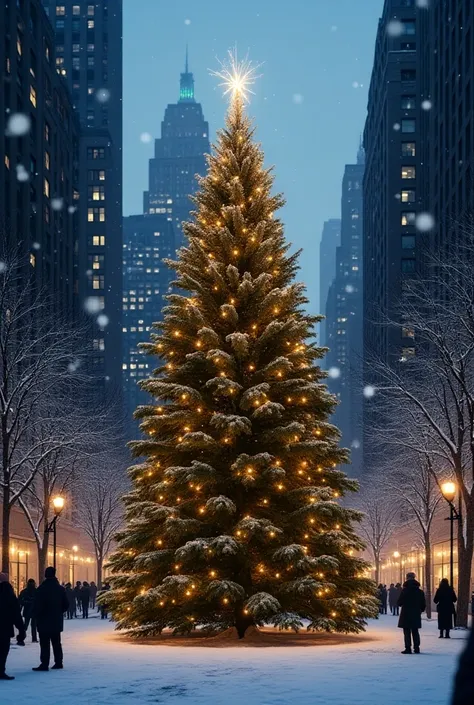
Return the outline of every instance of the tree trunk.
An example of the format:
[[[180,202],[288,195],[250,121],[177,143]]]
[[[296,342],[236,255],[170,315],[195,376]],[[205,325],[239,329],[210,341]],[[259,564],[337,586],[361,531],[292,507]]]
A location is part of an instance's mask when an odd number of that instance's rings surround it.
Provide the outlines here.
[[[2,572],[9,575],[10,551],[10,520],[11,508],[9,504],[9,490],[6,486],[3,493],[2,520]]]
[[[103,557],[102,555],[98,556],[96,553],[97,571],[97,586],[98,590],[102,590],[103,565]]]
[[[374,579],[376,584],[379,585],[380,581],[380,556],[377,554],[374,555],[375,569],[375,575]]]
[[[426,558],[425,561],[425,582],[426,604],[426,614],[428,619],[431,619],[432,615],[432,567],[431,542],[429,534],[425,536],[424,546]]]
[[[239,639],[243,639],[246,631],[248,627],[255,624],[253,617],[244,613],[242,609],[238,609],[235,614],[235,626],[237,630]]]
[[[38,552],[38,574],[39,584],[43,581],[45,570],[47,566],[47,561],[49,542],[49,534],[46,532],[44,532],[43,539],[43,543],[41,547],[37,544]]]
[[[463,537],[462,527],[460,527],[458,539],[458,591],[457,614],[456,625],[467,628],[468,624],[468,615],[471,591],[471,577],[474,542],[474,502],[471,498],[469,506],[466,506],[466,541]]]

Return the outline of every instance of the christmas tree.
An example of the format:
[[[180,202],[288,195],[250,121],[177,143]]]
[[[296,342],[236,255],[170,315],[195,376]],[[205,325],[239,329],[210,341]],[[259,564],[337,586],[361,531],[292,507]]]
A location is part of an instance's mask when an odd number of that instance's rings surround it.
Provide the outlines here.
[[[253,127],[244,110],[246,71],[239,68],[229,79],[232,95],[224,129],[220,132],[195,201],[196,209],[192,222],[185,224],[187,242],[174,265],[179,293],[170,294],[163,321],[157,325],[146,350],[163,364],[143,385],[157,403],[136,410],[145,439],[130,444],[136,457],[146,460],[130,469],[133,488],[126,498],[127,523],[110,563],[114,575],[112,592],[106,597],[119,627],[137,634],[158,634],[166,627],[183,634],[199,627],[216,631],[235,626],[241,638],[249,625],[273,624],[278,627],[298,629],[308,619],[310,630],[358,632],[377,610],[371,581],[364,576],[368,565],[356,555],[364,546],[352,527],[361,515],[341,505],[340,498],[358,488],[337,466],[347,461],[346,452],[338,447],[339,431],[327,421],[336,403],[326,389],[318,362],[325,352],[311,339],[319,317],[306,315],[304,286],[294,281],[298,255],[290,255],[282,224],[274,215],[283,203],[281,195],[272,195],[272,171],[264,168],[262,150],[253,140]]]

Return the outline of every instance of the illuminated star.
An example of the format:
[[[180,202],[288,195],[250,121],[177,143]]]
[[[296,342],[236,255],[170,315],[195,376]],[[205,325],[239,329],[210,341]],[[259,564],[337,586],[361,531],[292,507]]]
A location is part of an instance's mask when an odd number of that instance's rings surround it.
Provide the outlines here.
[[[211,71],[211,74],[221,79],[219,86],[224,87],[224,95],[230,94],[231,100],[238,96],[242,98],[244,102],[249,102],[249,95],[255,93],[250,89],[261,75],[256,73],[261,64],[255,65],[249,60],[248,55],[243,59],[238,60],[236,49],[229,50],[227,61],[219,61],[221,71]]]

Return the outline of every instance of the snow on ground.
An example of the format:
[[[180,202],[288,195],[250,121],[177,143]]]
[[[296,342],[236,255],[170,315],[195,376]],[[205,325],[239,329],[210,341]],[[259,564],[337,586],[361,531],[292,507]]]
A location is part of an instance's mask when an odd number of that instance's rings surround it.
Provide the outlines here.
[[[345,644],[302,647],[250,647],[203,648],[128,643],[114,633],[112,624],[96,619],[67,621],[64,637],[65,670],[33,674],[31,667],[39,664],[39,648],[28,641],[26,648],[12,646],[6,670],[17,678],[11,682],[0,682],[0,704],[5,705],[113,705],[160,703],[174,705],[340,705],[395,705],[411,702],[421,705],[448,705],[453,674],[467,632],[455,631],[451,640],[439,640],[435,622],[423,622],[421,655],[402,656],[402,631],[396,628],[397,618],[388,615],[370,623],[367,634],[360,639],[349,637]]]

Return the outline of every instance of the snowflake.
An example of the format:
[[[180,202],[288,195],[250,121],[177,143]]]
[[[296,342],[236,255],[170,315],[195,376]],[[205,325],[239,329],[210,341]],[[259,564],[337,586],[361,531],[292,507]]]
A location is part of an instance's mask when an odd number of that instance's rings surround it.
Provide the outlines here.
[[[41,244],[38,242],[33,242],[32,244],[32,248],[36,250],[42,249],[41,248]]]
[[[142,143],[146,144],[151,142],[152,141],[152,137],[150,133],[146,132],[144,132],[140,135],[140,139]]]
[[[429,111],[432,107],[432,102],[429,100],[424,100],[421,104],[421,108],[426,111]]]
[[[78,209],[74,206],[69,206],[68,209],[67,208],[69,214],[74,214],[76,211]]]
[[[80,366],[80,360],[77,359],[70,363],[69,363],[67,368],[69,373],[76,373]]]
[[[64,201],[63,198],[58,197],[56,198],[52,198],[51,201],[51,206],[52,210],[57,211],[63,210],[62,209],[64,205]]]
[[[295,93],[292,97],[293,103],[297,104],[301,104],[302,103],[304,99],[303,95],[299,93]]]
[[[386,31],[388,35],[392,37],[397,37],[401,36],[404,32],[404,26],[402,22],[398,20],[394,19],[387,23]]]
[[[374,386],[368,385],[364,387],[363,393],[364,397],[368,398],[372,398],[375,394],[376,390]]]
[[[108,324],[109,323],[109,319],[107,315],[103,314],[102,314],[97,317],[97,323],[101,328],[105,328]]]
[[[16,170],[17,180],[20,182],[27,182],[29,179],[29,174],[23,165],[21,163],[16,165]]]
[[[355,449],[359,449],[361,445],[359,440],[358,439],[354,439],[352,443],[351,442],[351,447]]]
[[[394,122],[393,128],[395,131],[399,131],[401,128],[401,127],[400,123],[396,122],[395,124]]]
[[[96,99],[98,103],[104,104],[108,102],[110,98],[110,91],[106,88],[101,88],[97,90],[96,95]]]
[[[86,298],[84,304],[84,308],[88,314],[95,314],[102,310],[101,302],[99,297],[95,296],[91,296]]]
[[[12,136],[19,137],[23,136],[29,133],[31,126],[31,120],[29,116],[25,114],[21,113],[14,113],[9,116],[5,133],[8,137]]]
[[[415,224],[418,231],[423,232],[429,232],[434,228],[435,224],[435,219],[430,213],[426,212],[421,212],[416,217]]]
[[[336,379],[340,377],[341,373],[340,369],[339,368],[334,366],[334,367],[329,368],[328,372],[328,376],[332,379]]]
[[[188,26],[191,24],[191,20],[187,18],[187,19],[184,20],[184,24]]]
[[[338,30],[336,29],[338,29],[336,25],[332,25],[331,27],[331,31],[334,32]]]
[[[353,285],[349,284],[345,286],[345,289],[346,293],[350,293],[348,294],[354,293],[355,289]]]

